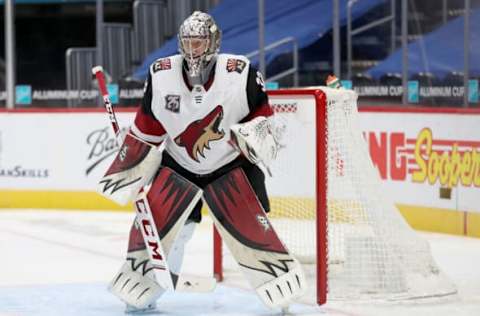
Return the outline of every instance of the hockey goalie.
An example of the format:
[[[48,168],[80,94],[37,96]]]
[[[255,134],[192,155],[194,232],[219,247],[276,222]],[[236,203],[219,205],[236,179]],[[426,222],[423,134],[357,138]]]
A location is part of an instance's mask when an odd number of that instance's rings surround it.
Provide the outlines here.
[[[279,147],[272,120],[272,113],[261,74],[253,68],[247,58],[239,55],[219,54],[221,32],[210,15],[196,11],[183,22],[179,29],[178,42],[180,54],[157,60],[150,66],[143,99],[132,126],[115,160],[100,183],[100,193],[122,204],[133,199],[137,212],[137,219],[131,229],[126,260],[110,285],[110,291],[127,304],[128,310],[134,311],[155,308],[156,301],[167,288],[178,289],[182,277],[179,273],[185,244],[191,238],[196,224],[201,221],[202,200],[206,203],[217,228],[259,298],[269,307],[283,307],[302,294],[305,287],[305,279],[299,263],[289,252],[279,238],[266,215],[270,208],[265,185],[265,176],[259,165],[267,168],[276,157]],[[138,217],[151,212],[151,217]]]

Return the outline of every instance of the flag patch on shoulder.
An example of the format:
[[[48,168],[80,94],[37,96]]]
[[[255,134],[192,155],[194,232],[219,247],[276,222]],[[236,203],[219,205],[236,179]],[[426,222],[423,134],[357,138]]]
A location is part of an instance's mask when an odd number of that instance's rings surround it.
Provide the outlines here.
[[[246,62],[238,59],[233,59],[233,58],[227,60],[227,66],[226,68],[228,72],[233,72],[235,71],[239,73],[242,73],[246,65]]]
[[[171,69],[171,62],[170,58],[164,58],[156,61],[153,66],[153,71],[156,72],[162,70],[166,70]]]

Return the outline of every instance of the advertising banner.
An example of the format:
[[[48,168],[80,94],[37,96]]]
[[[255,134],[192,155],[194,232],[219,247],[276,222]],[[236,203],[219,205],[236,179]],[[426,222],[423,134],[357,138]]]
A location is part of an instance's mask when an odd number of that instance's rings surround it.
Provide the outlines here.
[[[1,113],[0,118],[0,189],[57,190],[92,190],[112,159],[117,149],[117,145],[106,114],[99,113]],[[122,126],[128,127],[131,121],[132,113],[119,113],[118,118]]]
[[[480,212],[480,164],[480,135],[476,129],[480,123],[480,114],[454,113],[439,113],[377,112],[374,110],[361,112],[360,125],[368,144],[372,160],[385,184],[389,188],[389,192],[397,202],[469,211]]]
[[[360,126],[372,160],[384,185],[381,194],[388,194],[397,205],[405,206],[402,210],[427,215],[419,221],[418,227],[432,230],[431,225],[427,225],[432,212],[440,212],[436,222],[449,222],[449,228],[438,228],[439,231],[458,232],[467,234],[469,218],[477,218],[478,225],[476,229],[480,237],[480,135],[478,131],[480,124],[480,111],[442,110],[406,110],[387,108],[370,108],[360,111]],[[94,191],[99,180],[116,154],[118,148],[107,116],[101,108],[89,110],[21,111],[0,112],[0,208],[52,208],[119,209],[114,203],[108,201]],[[284,190],[304,194],[307,187],[308,194],[313,194],[314,150],[312,146],[314,133],[301,139],[297,137],[296,141],[302,143],[302,151],[288,151],[288,158],[280,156],[280,164],[290,165],[297,160],[295,155],[311,158],[312,163],[306,163],[286,175],[292,185],[288,188],[272,185],[271,190],[273,194],[284,194]],[[314,102],[300,99],[290,102],[278,103],[288,110],[293,105],[302,109],[297,115],[302,119],[296,121],[297,127],[313,129],[313,112],[300,105]],[[133,120],[135,114],[133,109],[126,109],[117,114],[121,126],[126,130]],[[273,168],[273,174],[280,174]]]

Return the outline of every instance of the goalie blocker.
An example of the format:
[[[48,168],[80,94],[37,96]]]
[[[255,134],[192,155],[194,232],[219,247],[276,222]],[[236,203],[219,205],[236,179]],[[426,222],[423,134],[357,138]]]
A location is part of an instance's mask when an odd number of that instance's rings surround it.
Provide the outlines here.
[[[306,287],[305,278],[300,264],[289,252],[279,238],[275,231],[242,170],[237,168],[213,182],[205,188],[204,197],[211,211],[217,229],[236,260],[240,266],[243,273],[264,303],[271,308],[288,306],[291,301],[304,294]]]
[[[150,181],[158,170],[161,162],[161,152],[155,147],[139,139],[131,134],[126,134],[124,141],[117,155],[104,176],[100,181],[97,188],[98,192],[107,198],[121,205],[126,205],[129,201],[133,200],[141,188]]]

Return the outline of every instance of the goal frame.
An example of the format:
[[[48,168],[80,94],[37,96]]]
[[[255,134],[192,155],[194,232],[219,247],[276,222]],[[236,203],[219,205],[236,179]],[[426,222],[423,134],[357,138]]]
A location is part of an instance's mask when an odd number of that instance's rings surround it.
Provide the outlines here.
[[[318,305],[325,304],[327,299],[327,257],[328,253],[327,234],[327,174],[327,165],[328,161],[327,154],[327,102],[327,95],[320,89],[281,89],[267,91],[269,97],[282,96],[289,98],[310,96],[314,99],[315,113],[316,161],[315,165],[316,171],[315,187],[316,201],[316,275],[316,300]],[[222,241],[220,235],[215,227],[213,229],[213,273],[218,282],[223,281],[223,274]]]

